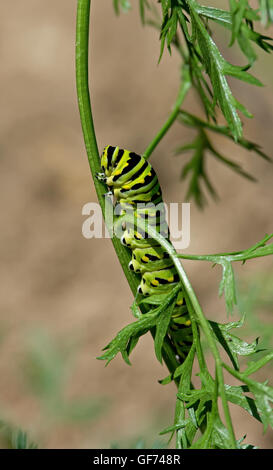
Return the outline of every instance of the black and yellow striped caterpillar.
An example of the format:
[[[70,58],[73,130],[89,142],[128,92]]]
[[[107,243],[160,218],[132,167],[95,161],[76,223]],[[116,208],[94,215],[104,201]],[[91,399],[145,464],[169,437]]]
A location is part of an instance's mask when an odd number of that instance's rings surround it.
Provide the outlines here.
[[[165,217],[165,212],[161,189],[155,172],[149,163],[142,157],[133,152],[121,149],[118,147],[106,146],[101,157],[101,166],[102,172],[97,174],[98,179],[105,182],[119,204],[122,212],[129,207],[133,210],[134,216],[143,218],[164,236],[168,239],[169,229]],[[179,282],[177,271],[170,257],[154,239],[148,238],[148,234],[137,230],[134,225],[125,227],[120,241],[132,250],[132,259],[129,264],[129,268],[136,273],[141,273],[141,281],[138,288],[139,293],[146,296],[169,293]],[[168,332],[169,337],[181,361],[185,359],[192,344],[192,331],[190,318],[184,300],[182,286],[177,297]]]

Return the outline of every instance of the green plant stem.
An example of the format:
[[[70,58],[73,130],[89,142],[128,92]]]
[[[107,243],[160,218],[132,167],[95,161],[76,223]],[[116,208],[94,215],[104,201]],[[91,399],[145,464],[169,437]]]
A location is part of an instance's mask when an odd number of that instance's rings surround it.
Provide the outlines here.
[[[100,160],[93,121],[89,90],[88,61],[89,33],[90,10],[91,0],[78,0],[76,37],[76,81],[80,116],[87,155],[90,168],[98,199],[102,210],[103,215],[105,218],[105,198],[104,196],[107,191],[107,186],[101,182],[96,177],[96,173],[101,171]],[[131,273],[128,268],[128,264],[131,258],[129,250],[122,246],[118,238],[113,237],[112,241],[130,287],[135,295],[138,283],[136,276]]]
[[[105,218],[105,194],[108,188],[96,178],[96,173],[101,171],[100,160],[93,120],[89,89],[88,59],[89,41],[89,29],[91,0],[78,0],[77,13],[76,36],[76,81],[79,109],[82,128],[86,149],[89,164],[98,199],[102,210],[103,217]],[[121,244],[117,237],[113,237],[112,242],[122,268],[134,296],[136,295],[139,280],[137,276],[128,269],[128,265],[131,258],[131,252]],[[170,343],[166,340],[163,346],[163,358],[170,372],[173,373],[178,364],[173,350]]]
[[[194,260],[205,261],[214,263],[218,263],[222,260],[233,262],[243,262],[247,260],[254,259],[260,257],[269,256],[267,255],[272,254],[273,248],[272,250],[272,244],[260,248],[256,251],[250,252],[244,251],[246,252],[228,253],[224,254],[224,253],[219,254],[207,255],[195,255],[177,254],[178,258],[189,260]]]
[[[189,70],[188,66],[184,65],[182,70],[182,74],[181,83],[178,95],[175,104],[171,113],[166,121],[160,130],[155,137],[148,146],[145,151],[143,155],[144,159],[148,159],[157,146],[175,121],[180,111],[181,106],[186,96],[189,89],[190,89],[191,85]]]

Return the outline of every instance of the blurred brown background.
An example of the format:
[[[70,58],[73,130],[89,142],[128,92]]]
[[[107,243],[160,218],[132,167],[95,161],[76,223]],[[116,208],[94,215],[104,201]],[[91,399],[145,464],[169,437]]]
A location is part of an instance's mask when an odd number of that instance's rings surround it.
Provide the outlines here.
[[[0,279],[1,301],[0,340],[0,418],[27,431],[31,439],[46,448],[89,448],[133,445],[142,436],[148,447],[159,441],[157,433],[172,422],[176,391],[172,385],[161,387],[156,380],[166,375],[166,369],[157,363],[149,335],[141,340],[132,357],[133,367],[127,367],[118,356],[107,368],[95,358],[117,331],[132,319],[129,308],[132,297],[109,240],[85,240],[81,234],[82,206],[89,201],[96,201],[83,141],[76,99],[74,57],[76,1],[15,0],[1,4],[1,191],[1,264]],[[178,85],[179,60],[174,52],[172,58],[165,54],[161,64],[157,65],[159,45],[157,32],[140,24],[137,8],[127,15],[115,17],[111,1],[93,1],[91,35],[91,87],[94,119],[100,151],[107,144],[118,145],[141,153],[164,121],[175,99]],[[208,170],[222,199],[216,204],[213,200],[203,212],[191,205],[191,244],[187,252],[203,253],[240,250],[251,246],[272,230],[273,166],[216,136],[213,141],[224,154],[238,161],[260,181],[256,184],[249,183],[211,159]],[[256,117],[245,122],[245,136],[261,144],[267,153],[271,153],[273,138],[272,58],[262,52],[254,73],[267,85],[262,89],[232,82],[234,92]],[[153,155],[151,161],[157,171],[167,202],[184,201],[186,187],[178,179],[184,157],[173,157],[174,148],[193,137],[191,131],[176,124]],[[188,261],[185,266],[208,317],[226,321],[223,301],[217,298],[220,270]],[[264,297],[263,286],[267,283],[267,294],[272,295],[272,259],[259,259],[235,271],[245,284],[242,296],[247,299],[249,286],[259,286],[254,315],[260,313]],[[247,432],[247,441],[262,447],[273,447],[273,433],[262,436],[262,427],[236,408],[232,408],[239,438]],[[235,63],[243,63],[239,52],[225,49],[227,37],[217,36],[227,57]],[[187,110],[198,113],[200,108],[191,93],[186,102]],[[272,309],[267,306],[263,311],[267,322]],[[258,334],[251,330],[246,339],[253,340]]]

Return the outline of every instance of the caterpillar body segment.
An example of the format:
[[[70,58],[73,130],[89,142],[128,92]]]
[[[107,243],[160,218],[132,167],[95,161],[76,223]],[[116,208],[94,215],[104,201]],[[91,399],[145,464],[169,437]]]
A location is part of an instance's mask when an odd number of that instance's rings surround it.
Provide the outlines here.
[[[147,232],[138,228],[136,221],[140,218],[157,231],[169,240],[169,230],[165,215],[165,207],[163,202],[161,189],[155,171],[145,159],[133,152],[108,145],[104,150],[101,157],[101,173],[97,174],[98,179],[106,183],[119,206],[118,215],[123,216],[129,209],[132,213],[134,222],[130,223],[126,222],[122,230],[121,242],[132,251],[132,258],[129,264],[129,269],[142,275],[137,291],[144,296],[151,296],[157,294],[168,294],[180,281],[177,271],[169,255],[156,240],[149,238]],[[186,357],[192,344],[193,338],[191,324],[188,311],[184,301],[183,289],[182,286],[177,296],[168,331],[168,335],[175,348],[181,363]]]
[[[133,251],[132,259],[129,264],[129,268],[133,271],[143,273],[148,272],[152,272],[156,270],[164,269],[167,267],[172,267],[173,263],[168,254],[163,250],[161,246],[147,246],[147,248],[135,248]]]

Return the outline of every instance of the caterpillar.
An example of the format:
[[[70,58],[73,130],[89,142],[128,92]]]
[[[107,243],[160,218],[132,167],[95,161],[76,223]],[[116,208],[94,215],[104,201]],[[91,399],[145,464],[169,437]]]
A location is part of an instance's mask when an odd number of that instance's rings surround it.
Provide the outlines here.
[[[105,182],[115,199],[115,204],[119,203],[121,210],[120,215],[130,207],[136,217],[142,217],[158,231],[169,240],[169,229],[166,221],[162,193],[156,173],[148,161],[136,153],[109,145],[104,148],[101,157],[101,173],[96,174],[99,180]],[[141,275],[141,279],[138,289],[138,293],[148,297],[157,294],[168,294],[179,282],[179,276],[171,258],[168,254],[156,240],[149,238],[146,232],[136,230],[135,225],[124,227],[120,241],[132,251],[132,258],[129,264],[129,269]],[[180,362],[184,361],[192,345],[193,339],[190,317],[184,301],[183,286],[177,296],[168,331],[168,336],[174,347]]]

